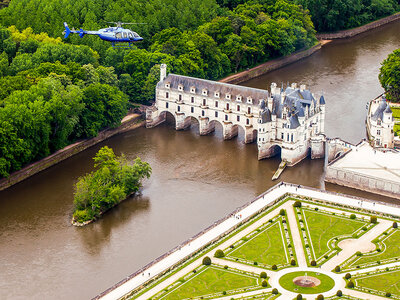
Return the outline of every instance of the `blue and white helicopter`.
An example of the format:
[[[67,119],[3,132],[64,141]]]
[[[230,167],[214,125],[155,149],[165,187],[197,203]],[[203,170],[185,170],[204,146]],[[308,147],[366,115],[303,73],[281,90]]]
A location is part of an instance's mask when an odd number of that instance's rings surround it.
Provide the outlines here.
[[[77,33],[82,39],[86,34],[93,35],[98,35],[101,39],[106,41],[111,42],[113,47],[120,47],[116,44],[123,43],[128,43],[127,47],[131,47],[132,43],[135,42],[141,41],[144,39],[135,32],[129,29],[126,29],[121,26],[124,24],[146,24],[144,23],[134,23],[112,22],[106,22],[116,24],[116,27],[110,27],[101,29],[97,31],[89,31],[81,29],[77,30],[73,29],[71,30],[66,22],[64,22],[65,31],[63,33],[65,34],[64,38],[68,38],[70,33]]]

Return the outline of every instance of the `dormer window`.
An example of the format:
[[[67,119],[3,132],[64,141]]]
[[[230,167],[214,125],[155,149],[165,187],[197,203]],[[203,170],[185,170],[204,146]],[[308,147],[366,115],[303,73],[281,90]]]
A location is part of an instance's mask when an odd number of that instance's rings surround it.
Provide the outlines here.
[[[214,95],[217,99],[218,98],[220,97],[220,93],[219,92],[215,92]]]
[[[236,101],[237,101],[241,102],[242,100],[242,96],[241,95],[237,95],[236,97]]]
[[[183,91],[183,85],[179,84],[178,86],[178,90],[181,91]]]
[[[170,83],[166,83],[165,86],[165,88],[169,89],[170,87]]]
[[[379,118],[377,121],[377,125],[380,126],[381,124],[381,120]]]
[[[230,94],[226,94],[226,99],[230,100],[231,99],[231,95]]]
[[[196,91],[195,87],[191,87],[190,90],[191,93],[195,93]]]
[[[283,114],[282,118],[285,119],[286,119],[286,113],[283,113]]]
[[[252,104],[253,104],[253,99],[251,97],[247,97],[247,103]]]
[[[203,95],[207,96],[208,94],[208,93],[207,89],[203,89],[202,91],[202,95]]]

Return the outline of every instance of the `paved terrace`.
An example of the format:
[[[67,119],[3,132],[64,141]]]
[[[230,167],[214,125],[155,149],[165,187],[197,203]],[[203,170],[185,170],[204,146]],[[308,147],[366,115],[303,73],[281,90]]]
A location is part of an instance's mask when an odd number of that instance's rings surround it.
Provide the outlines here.
[[[245,205],[223,219],[215,223],[200,234],[184,243],[120,282],[96,297],[95,299],[117,299],[127,294],[131,291],[170,268],[188,259],[191,255],[235,228],[238,224],[243,222],[254,215],[267,206],[271,206],[281,197],[289,194],[309,197],[338,204],[348,205],[390,215],[400,216],[400,207],[356,197],[343,195],[286,183],[280,183],[259,196],[251,202]],[[144,299],[148,296],[153,295],[166,286],[175,281],[184,273],[187,273],[200,264],[203,255],[182,270],[175,274],[140,297]],[[345,294],[371,299],[384,299],[377,296],[369,295],[353,290],[345,289],[341,273],[334,277],[335,282],[335,286],[341,288]],[[308,269],[304,265],[305,257],[296,244],[296,249],[301,269]],[[286,297],[294,297],[295,294],[278,289],[284,294],[278,299],[283,299]],[[340,260],[345,260],[351,253],[344,248],[343,255]],[[292,233],[298,230],[297,226],[289,220],[292,229]],[[322,266],[322,272],[330,271],[331,266]],[[378,235],[383,231],[385,226],[380,228],[372,238]],[[301,243],[295,235],[292,236],[295,244]],[[292,268],[281,270],[280,272],[293,272]],[[259,268],[254,267],[254,272],[259,273]],[[271,276],[271,282],[273,282],[276,276]],[[240,219],[235,218],[238,215],[242,215]],[[233,298],[239,297],[244,295],[235,295]],[[215,249],[207,254],[213,254]],[[231,264],[224,260],[224,264]],[[253,223],[253,227],[259,225]],[[273,275],[268,271],[268,275]]]

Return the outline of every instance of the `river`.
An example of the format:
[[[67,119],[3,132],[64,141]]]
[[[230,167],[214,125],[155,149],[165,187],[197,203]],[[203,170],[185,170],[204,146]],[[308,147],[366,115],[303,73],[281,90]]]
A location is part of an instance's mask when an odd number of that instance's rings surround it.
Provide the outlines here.
[[[0,299],[87,299],[94,296],[206,227],[275,184],[270,179],[280,162],[275,158],[258,162],[256,144],[244,145],[242,136],[231,141],[222,141],[220,128],[213,135],[199,137],[196,124],[189,131],[177,132],[168,123],[153,129],[142,128],[116,136],[0,193]],[[271,82],[283,83],[292,82],[305,83],[316,94],[323,92],[327,103],[326,132],[329,137],[340,137],[355,144],[365,137],[366,103],[382,92],[377,77],[381,61],[393,50],[400,47],[400,22],[396,22],[351,39],[332,42],[310,57],[243,84],[261,88],[268,88]],[[70,225],[71,213],[73,205],[73,185],[79,177],[93,169],[92,158],[98,149],[105,145],[112,147],[118,154],[123,153],[132,161],[137,155],[149,162],[153,169],[152,177],[144,183],[142,194],[126,201],[108,213],[100,220],[83,228],[77,228]],[[293,167],[286,169],[280,178],[286,181],[319,188],[325,188],[323,181],[323,160],[306,160]],[[327,190],[339,191],[386,201],[394,200],[328,184]]]

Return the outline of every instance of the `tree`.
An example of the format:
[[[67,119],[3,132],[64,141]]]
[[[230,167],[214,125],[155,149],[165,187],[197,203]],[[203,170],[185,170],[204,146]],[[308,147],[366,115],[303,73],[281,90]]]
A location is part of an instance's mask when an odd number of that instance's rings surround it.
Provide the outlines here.
[[[381,86],[385,89],[387,100],[394,102],[400,102],[400,48],[392,52],[382,63],[380,70],[379,79]]]
[[[202,264],[208,266],[206,265],[211,265],[211,261],[210,257],[207,256],[203,258],[202,263]]]
[[[224,252],[220,249],[216,250],[216,251],[214,255],[214,257],[219,258],[221,258],[225,256]]]

